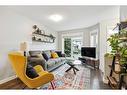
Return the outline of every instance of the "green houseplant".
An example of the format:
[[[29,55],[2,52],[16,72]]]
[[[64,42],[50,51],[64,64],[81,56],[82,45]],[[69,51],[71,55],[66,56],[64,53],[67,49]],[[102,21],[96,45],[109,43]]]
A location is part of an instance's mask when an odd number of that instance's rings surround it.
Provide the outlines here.
[[[116,33],[110,36],[107,40],[109,42],[112,49],[111,53],[116,54],[118,57],[119,55],[119,62],[122,67],[124,70],[123,71],[125,72],[127,68],[127,43],[126,45],[127,41],[126,43],[127,39],[127,30],[123,29],[119,31],[121,32],[120,33]]]
[[[111,53],[118,53],[120,49],[119,43],[120,44],[119,38],[119,34],[117,33],[116,33],[112,35],[106,40],[109,41],[110,45],[112,49]]]
[[[123,29],[121,30],[119,36],[120,34],[120,40],[122,44],[120,44],[120,54],[121,58],[120,59],[120,63],[123,67],[125,69],[124,72],[126,72],[127,68],[127,30],[125,29]]]

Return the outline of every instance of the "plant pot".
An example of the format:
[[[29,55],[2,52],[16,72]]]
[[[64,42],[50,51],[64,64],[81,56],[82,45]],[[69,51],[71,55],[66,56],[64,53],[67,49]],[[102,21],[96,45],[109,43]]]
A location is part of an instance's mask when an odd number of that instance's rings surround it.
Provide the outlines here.
[[[127,71],[127,64],[123,64],[121,67],[121,72],[123,73],[127,73],[126,69]]]
[[[126,73],[126,68],[124,67],[122,67],[121,70],[122,73]]]
[[[110,74],[110,70],[112,69],[108,68],[110,67],[108,66],[112,64],[113,56],[112,54],[106,53],[104,57],[105,64],[104,65],[104,80],[107,81],[107,76],[111,75]]]
[[[116,71],[120,72],[121,70],[121,68],[119,64],[115,64],[115,71]]]

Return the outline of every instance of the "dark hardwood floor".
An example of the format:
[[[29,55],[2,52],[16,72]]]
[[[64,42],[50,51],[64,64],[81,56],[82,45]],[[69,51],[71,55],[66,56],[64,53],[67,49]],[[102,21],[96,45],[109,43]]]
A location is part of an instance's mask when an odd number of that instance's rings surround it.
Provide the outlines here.
[[[108,85],[103,83],[102,79],[102,75],[100,70],[89,69],[91,70],[90,86],[90,90],[95,89],[111,89]],[[17,78],[17,79],[12,80],[6,83],[0,85],[0,89],[22,89],[25,87],[25,83],[24,85],[20,80],[20,79]],[[28,88],[24,88],[26,89],[28,89]]]
[[[90,84],[90,89],[97,89],[95,90],[99,89],[103,89],[101,90],[107,89],[111,89],[111,88],[108,84],[104,84],[103,81],[102,74],[100,70],[97,70],[91,69],[91,76],[90,81],[91,79]]]

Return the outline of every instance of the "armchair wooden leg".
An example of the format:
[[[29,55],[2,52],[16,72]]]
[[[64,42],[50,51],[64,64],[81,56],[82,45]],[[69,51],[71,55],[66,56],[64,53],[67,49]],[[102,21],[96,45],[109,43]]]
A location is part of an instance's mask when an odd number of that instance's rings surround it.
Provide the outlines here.
[[[54,81],[52,81],[50,82],[53,90],[56,88],[55,85]]]
[[[35,88],[38,90],[42,88],[40,87]]]
[[[27,86],[26,85],[21,89],[25,89]]]

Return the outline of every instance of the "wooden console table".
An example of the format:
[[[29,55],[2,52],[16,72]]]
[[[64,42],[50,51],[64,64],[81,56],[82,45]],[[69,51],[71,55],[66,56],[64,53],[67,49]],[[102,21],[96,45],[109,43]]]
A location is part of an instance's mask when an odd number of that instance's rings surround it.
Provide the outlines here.
[[[90,57],[82,56],[78,58],[80,59],[78,60],[82,61],[83,64],[86,64],[94,67],[94,69],[99,69],[99,59]]]

